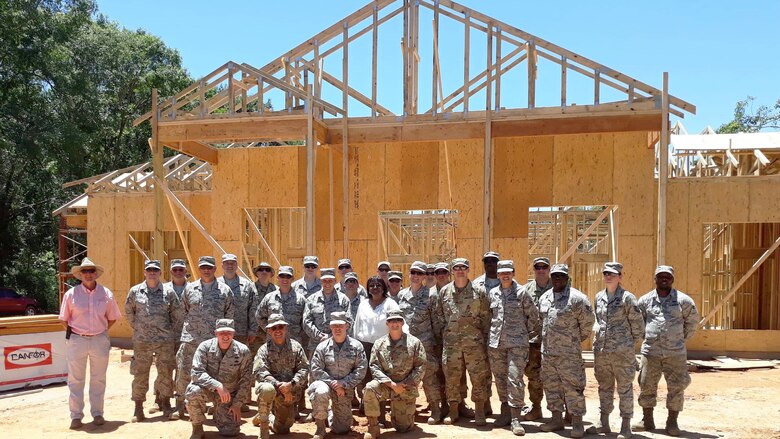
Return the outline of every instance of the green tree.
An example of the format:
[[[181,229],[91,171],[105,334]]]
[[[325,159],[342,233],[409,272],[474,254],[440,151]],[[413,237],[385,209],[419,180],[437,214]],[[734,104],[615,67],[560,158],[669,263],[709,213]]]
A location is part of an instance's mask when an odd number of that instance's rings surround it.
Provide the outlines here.
[[[50,212],[78,193],[81,188],[62,190],[62,183],[145,161],[150,156],[146,138],[150,137],[149,124],[132,127],[132,120],[150,108],[151,88],[158,88],[162,97],[173,94],[191,82],[177,51],[169,48],[158,38],[141,30],[129,31],[97,14],[96,5],[90,0],[7,0],[0,3],[0,88],[0,197],[0,284],[15,287],[21,292],[37,297],[49,311],[56,309],[55,256],[57,225]]]
[[[754,97],[749,96],[744,100],[738,101],[734,111],[734,119],[721,125],[717,130],[718,133],[735,133],[744,132],[748,133],[759,132],[766,129],[780,129],[780,99],[777,100],[773,106],[762,105],[753,110],[753,105]]]

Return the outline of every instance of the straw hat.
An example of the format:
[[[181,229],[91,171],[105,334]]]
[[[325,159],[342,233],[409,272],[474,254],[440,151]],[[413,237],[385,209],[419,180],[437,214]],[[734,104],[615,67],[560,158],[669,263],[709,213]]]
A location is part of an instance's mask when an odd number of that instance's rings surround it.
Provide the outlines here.
[[[103,267],[95,264],[88,258],[84,258],[81,264],[71,268],[71,274],[79,280],[82,280],[81,271],[86,268],[92,268],[96,269],[96,279],[102,275],[104,271]]]

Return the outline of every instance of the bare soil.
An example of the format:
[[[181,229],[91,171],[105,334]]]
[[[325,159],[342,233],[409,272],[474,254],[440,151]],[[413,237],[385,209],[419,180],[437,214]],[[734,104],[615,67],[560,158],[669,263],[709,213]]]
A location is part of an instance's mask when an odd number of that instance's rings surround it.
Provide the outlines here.
[[[83,438],[98,434],[121,438],[189,438],[190,424],[184,421],[164,421],[161,414],[150,415],[143,423],[129,423],[134,407],[129,397],[131,377],[129,373],[129,363],[120,361],[120,350],[112,349],[108,377],[105,414],[106,425],[98,426],[88,423],[78,431],[70,431],[67,404],[68,390],[66,384],[0,393],[0,439],[47,437],[45,438]],[[746,372],[729,371],[693,373],[693,383],[686,392],[685,410],[680,416],[680,426],[685,438],[780,438],[780,369],[755,369]],[[492,419],[488,419],[488,427],[477,428],[471,420],[460,420],[456,426],[430,426],[425,423],[427,413],[423,412],[417,419],[417,429],[400,436],[391,429],[383,430],[383,438],[403,437],[410,439],[433,437],[469,439],[476,437],[514,438],[508,429],[490,428]],[[596,383],[591,369],[587,369],[588,383],[586,391],[588,413],[585,417],[586,427],[598,417],[598,400]],[[543,438],[569,437],[568,430],[557,433],[544,433],[539,431],[539,422],[524,422],[528,436]],[[299,439],[311,437],[315,429],[312,423],[295,425],[287,437]],[[245,414],[241,437],[257,437],[259,430],[250,423],[255,411],[251,405],[252,410]],[[366,420],[354,410],[354,432],[342,437],[361,438],[366,429]],[[655,423],[663,428],[666,413],[664,406],[665,388],[662,380]],[[662,429],[652,432],[635,433],[635,438],[657,438],[666,437]],[[206,438],[220,438],[212,422],[206,424]],[[618,413],[612,412],[612,430],[619,429]],[[493,407],[498,412],[499,403],[494,390]],[[641,409],[635,404],[635,419],[641,418]],[[426,406],[423,396],[418,402],[420,411]],[[83,421],[92,422],[88,414]],[[150,407],[152,402],[147,400],[146,407]],[[616,433],[607,436],[614,438]]]

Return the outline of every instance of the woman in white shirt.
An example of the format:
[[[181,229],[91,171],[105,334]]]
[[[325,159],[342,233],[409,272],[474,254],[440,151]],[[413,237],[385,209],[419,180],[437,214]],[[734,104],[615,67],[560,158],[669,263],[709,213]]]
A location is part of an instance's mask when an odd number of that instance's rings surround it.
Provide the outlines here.
[[[369,361],[374,342],[383,336],[388,334],[388,328],[386,324],[386,316],[389,311],[399,309],[398,304],[393,300],[388,298],[388,287],[377,275],[367,281],[366,286],[368,293],[368,299],[362,300],[358,308],[355,318],[353,330],[354,337],[362,343]],[[362,396],[364,387],[373,377],[369,368],[363,381],[358,387],[358,395]],[[363,404],[361,399],[360,410],[363,413]]]

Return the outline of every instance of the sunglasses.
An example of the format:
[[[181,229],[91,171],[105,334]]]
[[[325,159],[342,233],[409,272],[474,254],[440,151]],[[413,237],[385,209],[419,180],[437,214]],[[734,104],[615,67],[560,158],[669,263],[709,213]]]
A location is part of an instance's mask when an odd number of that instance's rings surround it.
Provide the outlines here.
[[[433,276],[436,274],[433,272],[427,272],[426,275],[429,276]]]
[[[304,268],[309,269],[316,269],[317,267],[317,265],[311,264],[306,264],[305,263]]]
[[[346,280],[345,283],[358,283],[358,281],[353,279],[348,279],[350,280]]]
[[[215,267],[213,266],[207,265],[206,265],[199,266],[199,269],[204,270],[215,270]]]
[[[391,283],[399,283],[402,281],[398,279],[392,279],[388,281]]]
[[[178,267],[176,268],[172,268],[171,271],[174,272],[183,272],[187,270],[184,268]]]
[[[339,266],[338,269],[340,270],[344,270],[351,269],[352,267],[348,265],[342,265],[344,266]]]
[[[554,273],[550,276],[553,278],[566,278],[569,276],[563,273]]]
[[[414,276],[422,276],[426,275],[426,273],[413,271],[409,273],[411,274],[409,275]]]
[[[96,269],[83,269],[82,268],[81,273],[91,274],[96,273]]]
[[[464,271],[468,269],[468,267],[462,266],[457,266],[452,268],[454,272],[455,271]]]
[[[278,276],[278,278],[283,279],[292,279],[293,276],[286,274],[282,274]]]
[[[618,276],[618,274],[610,272],[604,272],[603,275],[605,277],[613,277]]]
[[[278,331],[282,330],[286,328],[286,325],[275,325],[268,329],[271,331]]]
[[[375,283],[373,283],[367,286],[367,287],[369,290],[374,289],[382,289],[382,285]]]
[[[273,269],[268,267],[263,267],[256,270],[259,272],[273,272]]]
[[[534,268],[536,270],[544,270],[549,268],[549,266],[545,265],[534,265],[533,269]]]
[[[379,268],[378,271],[383,272],[388,272],[391,270],[388,268]]]
[[[438,275],[444,275],[449,274],[449,272],[445,270],[438,270],[433,274]]]
[[[160,269],[156,268],[146,268],[145,271],[152,272],[157,272],[161,271]]]

